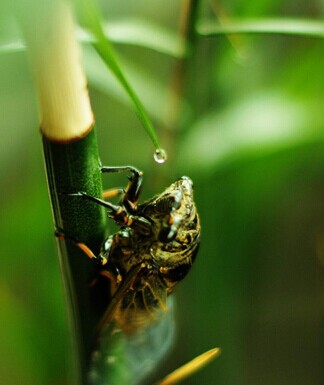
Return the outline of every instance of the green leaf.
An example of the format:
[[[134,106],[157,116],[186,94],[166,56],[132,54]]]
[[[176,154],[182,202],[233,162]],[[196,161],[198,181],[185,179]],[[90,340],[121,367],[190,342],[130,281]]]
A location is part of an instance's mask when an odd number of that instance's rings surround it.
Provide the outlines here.
[[[174,58],[182,58],[186,55],[188,48],[185,41],[179,35],[168,29],[156,24],[148,22],[144,20],[131,18],[133,19],[112,20],[109,24],[105,23],[103,29],[107,39],[116,44],[132,45],[149,49]],[[19,52],[26,49],[24,43],[14,35],[12,38],[5,37],[0,45],[0,54],[4,54],[14,52]],[[80,27],[77,31],[77,35],[80,42],[86,44],[93,44],[95,41],[95,37],[91,35],[84,29]]]
[[[167,123],[167,118],[163,106],[169,95],[173,98],[174,92],[167,87],[161,80],[137,66],[130,60],[124,56],[120,56],[123,68],[127,71],[141,99],[145,104],[150,112],[151,116],[160,124],[165,126]],[[103,62],[94,51],[91,46],[84,49],[84,64],[90,86],[103,93],[111,96],[115,99],[129,106],[131,102],[121,85],[116,78],[111,72],[106,70]],[[186,100],[182,100],[182,107],[183,115],[187,116],[192,113],[189,105]]]
[[[243,33],[248,34],[274,34],[295,35],[304,37],[323,38],[324,36],[324,22],[320,20],[285,18],[284,19],[276,18],[271,19],[269,18],[263,19],[260,18],[256,19],[233,19],[228,22],[220,24],[215,20],[201,20],[198,22],[197,29],[198,34],[205,36],[212,36],[226,34],[239,34]]]
[[[193,169],[210,171],[221,167],[225,164],[247,157],[259,157],[279,151],[320,140],[324,140],[324,120],[319,118],[320,107],[304,100],[297,102],[280,93],[270,92],[260,92],[243,101],[230,107],[222,113],[214,112],[204,117],[195,124],[188,135],[183,141],[179,154],[182,164]]]
[[[147,48],[175,58],[180,58],[184,57],[188,49],[184,40],[179,35],[168,29],[157,24],[149,22],[145,20],[137,18],[126,18],[119,20],[113,20],[108,23],[103,23],[103,30],[106,37],[108,39],[112,42],[119,44],[127,44]],[[78,32],[82,42],[94,42],[94,38],[89,35],[85,30],[81,29]]]
[[[147,132],[156,148],[160,148],[159,142],[152,123],[142,103],[134,90],[126,78],[120,66],[115,52],[111,44],[105,35],[103,28],[102,29],[99,13],[92,0],[78,0],[79,8],[83,22],[96,39],[92,44],[105,63],[114,74],[126,92],[133,103],[137,115]]]

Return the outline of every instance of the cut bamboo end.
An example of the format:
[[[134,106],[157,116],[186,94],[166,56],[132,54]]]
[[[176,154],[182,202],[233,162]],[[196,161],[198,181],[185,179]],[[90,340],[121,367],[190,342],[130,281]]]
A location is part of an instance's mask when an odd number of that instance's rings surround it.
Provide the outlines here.
[[[40,10],[36,21],[30,17],[24,29],[28,49],[33,71],[36,81],[41,114],[41,131],[47,139],[60,142],[70,142],[86,136],[93,127],[94,119],[89,98],[86,79],[82,68],[80,50],[75,35],[75,27],[71,7],[68,1],[61,0],[53,2],[46,2],[46,7]]]

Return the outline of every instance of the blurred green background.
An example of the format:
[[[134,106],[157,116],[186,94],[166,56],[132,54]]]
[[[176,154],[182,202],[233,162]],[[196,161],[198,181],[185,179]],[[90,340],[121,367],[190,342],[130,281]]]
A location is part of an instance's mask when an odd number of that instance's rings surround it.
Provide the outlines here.
[[[162,165],[154,163],[151,142],[139,123],[126,96],[89,45],[83,45],[83,55],[97,127],[102,161],[105,165],[134,165],[145,172],[143,198],[158,192],[182,174],[194,179],[196,199],[202,221],[202,247],[192,272],[176,290],[177,333],[172,352],[160,365],[158,378],[200,353],[215,346],[222,347],[222,357],[185,382],[189,384],[248,385],[270,384],[318,385],[323,383],[323,333],[324,195],[324,43],[323,39],[277,35],[247,35],[196,39],[192,56],[188,59],[181,107],[176,125],[170,126],[170,105],[169,83],[179,60],[161,49],[145,48],[145,39],[161,39],[168,47],[175,39],[159,29],[164,27],[173,34],[177,33],[181,2],[168,0],[105,1],[99,4],[110,22],[113,41],[124,32],[126,38],[115,45],[128,78],[142,99],[155,122],[162,145],[169,153],[169,161]],[[0,113],[2,123],[0,160],[1,188],[0,255],[0,383],[7,385],[68,385],[68,328],[44,170],[35,91],[25,52],[19,49],[2,48],[8,43],[17,41],[17,28],[3,3],[1,7],[0,40]],[[232,0],[215,2],[201,1],[200,17],[216,18],[212,8],[220,10],[229,17],[300,17],[311,19],[323,17],[324,6],[322,1],[262,0],[246,2]],[[105,181],[106,186],[126,183],[124,178]],[[145,27],[140,39],[135,33],[139,25]]]

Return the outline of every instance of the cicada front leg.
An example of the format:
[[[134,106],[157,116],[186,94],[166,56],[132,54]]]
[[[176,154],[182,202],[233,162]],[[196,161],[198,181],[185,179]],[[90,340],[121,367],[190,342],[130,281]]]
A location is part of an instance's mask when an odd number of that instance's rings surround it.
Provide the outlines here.
[[[118,167],[101,167],[101,173],[119,173],[130,172],[132,177],[129,177],[129,182],[126,187],[123,191],[124,194],[122,199],[122,203],[128,211],[133,212],[136,208],[140,194],[143,176],[143,173],[134,167],[132,166],[122,166]]]

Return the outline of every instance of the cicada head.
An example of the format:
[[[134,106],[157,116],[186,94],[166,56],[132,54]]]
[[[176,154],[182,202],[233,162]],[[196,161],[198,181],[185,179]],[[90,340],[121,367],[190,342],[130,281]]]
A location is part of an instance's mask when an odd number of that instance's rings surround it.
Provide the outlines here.
[[[184,278],[190,269],[197,254],[200,242],[200,222],[193,195],[193,184],[190,178],[184,176],[175,182],[159,195],[147,203],[147,209],[143,212],[149,213],[149,217],[155,224],[155,241],[152,245],[150,252],[153,259],[158,264],[162,277],[170,290],[176,283]]]

